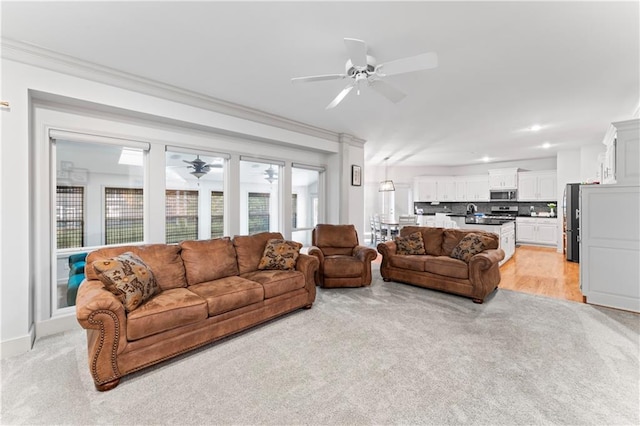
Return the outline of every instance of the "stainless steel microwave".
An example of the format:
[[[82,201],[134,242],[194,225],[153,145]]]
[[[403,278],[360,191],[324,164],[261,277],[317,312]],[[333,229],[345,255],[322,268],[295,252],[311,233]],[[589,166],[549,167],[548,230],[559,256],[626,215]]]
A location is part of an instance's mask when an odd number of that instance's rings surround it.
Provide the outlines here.
[[[516,200],[517,192],[516,190],[491,190],[490,193],[490,200],[493,201],[514,201]]]

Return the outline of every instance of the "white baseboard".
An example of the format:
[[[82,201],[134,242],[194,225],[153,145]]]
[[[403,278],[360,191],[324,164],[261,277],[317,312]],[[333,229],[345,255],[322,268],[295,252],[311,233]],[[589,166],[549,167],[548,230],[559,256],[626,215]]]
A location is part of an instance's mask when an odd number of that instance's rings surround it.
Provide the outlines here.
[[[55,317],[36,323],[36,337],[41,337],[81,328],[76,318],[75,312]]]
[[[20,337],[4,341],[0,341],[0,359],[3,359],[22,354],[30,351],[33,346],[35,339],[35,330],[32,326],[28,334]]]

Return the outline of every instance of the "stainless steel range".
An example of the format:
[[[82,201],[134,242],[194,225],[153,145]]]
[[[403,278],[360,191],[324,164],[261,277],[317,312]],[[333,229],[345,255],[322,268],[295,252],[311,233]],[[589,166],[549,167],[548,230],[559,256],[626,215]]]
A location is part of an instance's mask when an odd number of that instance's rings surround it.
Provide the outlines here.
[[[514,221],[518,214],[518,206],[491,206],[491,213],[486,213],[482,215],[467,216],[464,223],[471,224],[500,225],[510,221]]]

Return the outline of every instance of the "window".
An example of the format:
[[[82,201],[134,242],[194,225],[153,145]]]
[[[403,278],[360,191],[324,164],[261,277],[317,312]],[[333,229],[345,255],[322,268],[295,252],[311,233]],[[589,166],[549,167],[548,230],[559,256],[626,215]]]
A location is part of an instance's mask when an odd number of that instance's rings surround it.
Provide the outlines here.
[[[292,220],[292,238],[296,241],[300,242],[305,246],[311,245],[312,230],[318,222],[319,218],[319,206],[318,202],[319,186],[320,178],[324,168],[306,165],[294,164],[292,167],[292,206],[291,210]]]
[[[224,197],[223,192],[219,191],[211,191],[211,238],[218,238],[224,236]]]
[[[144,221],[143,217],[144,209],[143,190],[136,188],[105,188],[105,244],[119,244],[139,242],[144,241],[143,229]]]
[[[165,229],[166,237],[166,243],[176,243],[185,240],[194,240],[198,238],[198,191],[192,190],[166,190],[166,225]]]
[[[270,227],[270,213],[269,215],[270,207],[270,193],[248,193],[248,212],[249,218],[248,231],[249,235],[269,231]]]
[[[57,248],[62,249],[80,247],[84,247],[84,187],[78,186],[56,186],[56,234]]]

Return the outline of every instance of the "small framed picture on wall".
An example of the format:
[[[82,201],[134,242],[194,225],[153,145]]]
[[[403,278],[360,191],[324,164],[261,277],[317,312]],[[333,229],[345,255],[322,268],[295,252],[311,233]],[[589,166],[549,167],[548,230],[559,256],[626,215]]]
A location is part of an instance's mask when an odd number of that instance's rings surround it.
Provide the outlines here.
[[[352,165],[351,168],[351,181],[352,179],[351,185],[354,186],[361,186],[362,182],[362,176],[361,167],[357,165]]]

